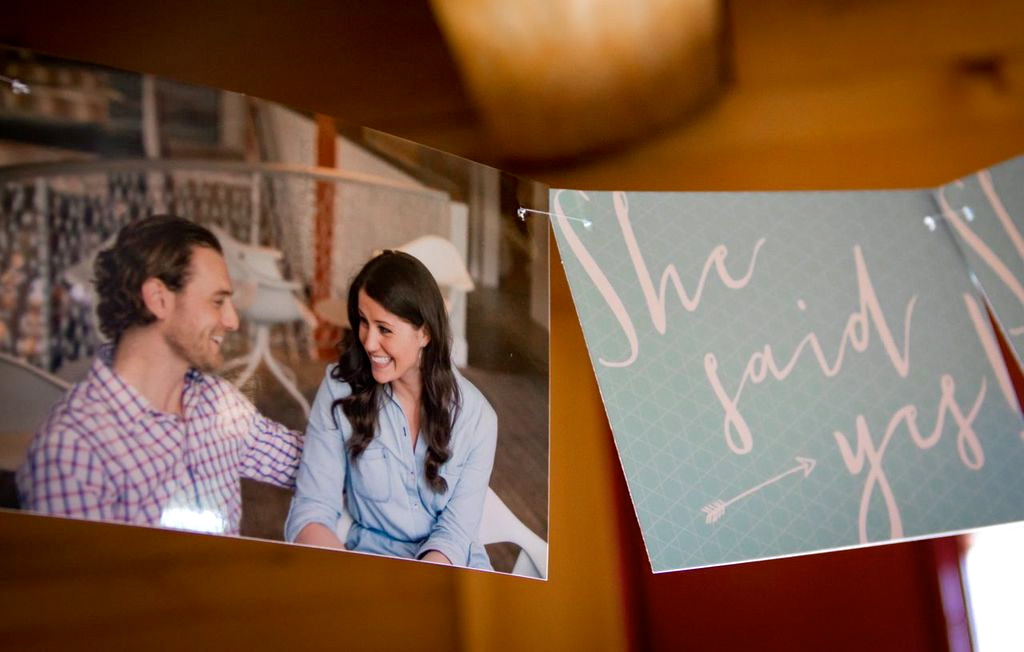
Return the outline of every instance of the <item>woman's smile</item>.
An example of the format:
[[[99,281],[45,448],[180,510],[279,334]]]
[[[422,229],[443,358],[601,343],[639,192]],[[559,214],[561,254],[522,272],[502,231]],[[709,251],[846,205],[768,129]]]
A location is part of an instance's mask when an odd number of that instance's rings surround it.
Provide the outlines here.
[[[381,384],[397,381],[416,385],[417,389],[420,382],[420,356],[422,348],[429,342],[429,337],[423,327],[418,327],[387,310],[361,289],[358,296],[359,318],[359,338],[371,364],[371,371],[375,381]]]

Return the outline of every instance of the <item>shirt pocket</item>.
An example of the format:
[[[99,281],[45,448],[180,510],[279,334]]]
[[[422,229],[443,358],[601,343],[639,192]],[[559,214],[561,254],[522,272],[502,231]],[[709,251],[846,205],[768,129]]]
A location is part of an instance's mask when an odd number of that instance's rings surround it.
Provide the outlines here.
[[[371,445],[357,458],[351,468],[352,472],[352,490],[361,497],[369,501],[380,502],[389,500],[391,493],[391,476],[389,454],[385,447]]]
[[[457,464],[449,463],[445,465],[441,468],[439,474],[447,481],[447,488],[445,492],[441,493],[436,493],[432,492],[432,505],[436,513],[440,513],[447,505],[454,493],[462,474],[463,462]]]

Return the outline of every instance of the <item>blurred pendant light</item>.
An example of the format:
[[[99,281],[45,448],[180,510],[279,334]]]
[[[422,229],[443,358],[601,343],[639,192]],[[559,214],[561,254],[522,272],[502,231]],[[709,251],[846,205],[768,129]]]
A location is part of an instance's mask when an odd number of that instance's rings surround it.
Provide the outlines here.
[[[452,50],[470,97],[481,113],[488,134],[500,157],[521,160],[565,158],[609,148],[681,120],[696,106],[714,95],[721,78],[723,12],[718,0],[650,0],[627,2],[616,0],[431,0],[434,11]]]

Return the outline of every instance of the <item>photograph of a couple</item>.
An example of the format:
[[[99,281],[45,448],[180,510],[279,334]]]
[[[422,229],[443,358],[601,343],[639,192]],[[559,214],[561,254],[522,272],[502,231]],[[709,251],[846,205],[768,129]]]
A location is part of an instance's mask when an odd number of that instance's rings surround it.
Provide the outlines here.
[[[53,116],[61,107],[40,101],[5,107],[0,174],[0,286],[0,392],[8,409],[0,419],[0,506],[44,515],[274,540],[546,579],[548,466],[547,223],[515,219],[517,206],[546,208],[544,188],[482,166],[375,132],[246,97],[21,52],[5,52],[7,70],[83,84],[88,110]]]

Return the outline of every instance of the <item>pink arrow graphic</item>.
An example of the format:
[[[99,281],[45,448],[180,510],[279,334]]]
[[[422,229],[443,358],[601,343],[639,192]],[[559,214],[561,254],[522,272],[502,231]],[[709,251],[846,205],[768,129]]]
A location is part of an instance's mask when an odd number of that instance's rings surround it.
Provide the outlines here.
[[[724,514],[727,507],[792,474],[803,471],[805,478],[809,476],[816,463],[814,459],[796,456],[797,466],[787,470],[782,473],[755,486],[726,501],[716,500],[703,507],[701,511],[706,515],[705,522],[711,524],[717,522]]]

